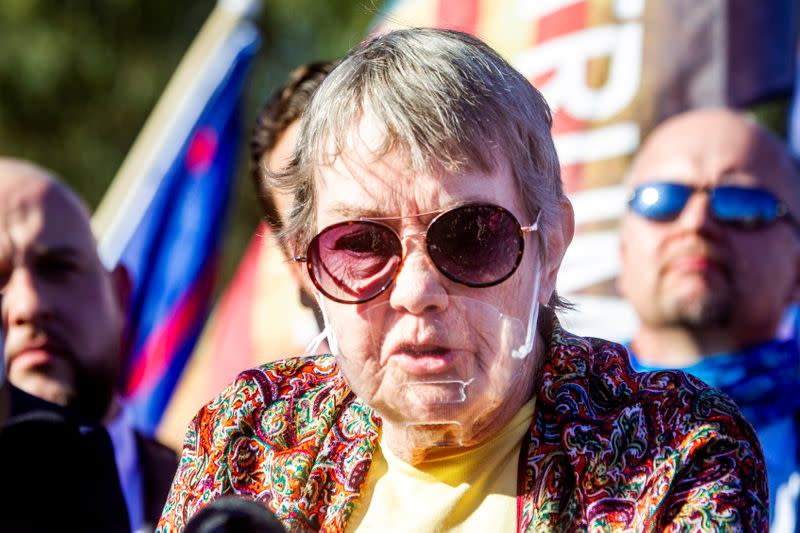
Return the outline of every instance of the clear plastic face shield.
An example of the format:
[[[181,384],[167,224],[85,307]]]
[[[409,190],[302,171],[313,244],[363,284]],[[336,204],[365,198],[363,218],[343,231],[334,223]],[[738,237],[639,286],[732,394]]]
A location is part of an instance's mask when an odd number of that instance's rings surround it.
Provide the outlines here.
[[[432,221],[424,235],[429,260],[403,258],[400,238],[377,219],[369,219],[370,224],[335,225],[341,229],[321,232],[309,248],[309,271],[316,286],[321,289],[318,299],[326,327],[317,342],[325,337],[355,395],[379,413],[387,429],[403,432],[402,439],[415,449],[473,445],[509,402],[528,398],[535,368],[534,353],[539,304],[539,249],[529,234],[538,230],[538,220],[531,226],[521,226],[510,212],[496,206],[467,206],[444,212]],[[412,313],[398,304],[391,291],[403,291],[413,280],[414,272],[408,272],[409,279],[399,280],[401,269],[432,268],[459,284],[423,313]],[[353,305],[341,302],[350,296],[368,299]],[[526,243],[533,255],[522,261]],[[364,292],[364,286],[377,293]]]

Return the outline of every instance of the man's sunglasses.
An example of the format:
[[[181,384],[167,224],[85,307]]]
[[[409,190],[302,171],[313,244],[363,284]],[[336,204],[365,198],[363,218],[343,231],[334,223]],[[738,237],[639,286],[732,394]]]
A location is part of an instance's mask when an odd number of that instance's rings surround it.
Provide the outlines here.
[[[709,196],[710,211],[713,218],[720,223],[740,229],[751,230],[761,229],[781,220],[787,220],[798,230],[798,224],[786,205],[769,191],[759,188],[724,185],[711,188],[701,188],[679,183],[665,182],[654,182],[641,185],[635,188],[628,204],[632,211],[645,218],[655,221],[671,221],[677,219],[693,193],[697,191],[705,191]]]
[[[524,252],[524,234],[538,230],[538,221],[531,226],[522,226],[511,212],[502,207],[490,204],[467,204],[440,213],[429,224],[424,234],[427,252],[434,265],[448,279],[469,287],[489,287],[500,283],[509,278],[519,266]],[[312,239],[305,256],[297,256],[294,260],[305,262],[312,282],[327,297],[337,302],[352,304],[367,302],[387,290],[395,280],[403,264],[403,249],[402,240],[395,230],[380,221],[407,217],[384,217],[341,222],[328,226]]]

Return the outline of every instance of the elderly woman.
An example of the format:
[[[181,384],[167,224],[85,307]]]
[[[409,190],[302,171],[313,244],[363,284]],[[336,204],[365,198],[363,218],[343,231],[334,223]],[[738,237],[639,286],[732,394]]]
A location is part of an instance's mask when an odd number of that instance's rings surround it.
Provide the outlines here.
[[[160,523],[160,531],[179,531],[194,513],[221,496],[233,494],[263,502],[290,531],[475,531],[764,529],[768,515],[763,460],[754,433],[727,398],[680,372],[633,373],[624,348],[606,341],[574,337],[560,328],[554,312],[562,303],[554,292],[559,265],[574,230],[571,205],[563,194],[547,106],[538,92],[486,44],[458,32],[419,29],[390,33],[356,47],[326,79],[305,113],[291,169],[269,180],[294,195],[295,204],[287,234],[317,291],[332,355],[289,359],[241,373],[233,385],[200,411],[188,430],[181,464]]]

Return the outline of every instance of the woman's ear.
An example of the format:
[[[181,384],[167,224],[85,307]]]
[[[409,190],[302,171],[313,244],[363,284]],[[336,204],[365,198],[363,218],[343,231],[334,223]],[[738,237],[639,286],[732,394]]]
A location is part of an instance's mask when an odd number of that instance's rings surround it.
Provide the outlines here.
[[[574,233],[574,214],[571,202],[566,196],[562,196],[557,209],[557,214],[544,236],[546,249],[545,260],[541,269],[539,300],[542,305],[548,304],[555,290],[558,272],[567,249],[572,240]]]

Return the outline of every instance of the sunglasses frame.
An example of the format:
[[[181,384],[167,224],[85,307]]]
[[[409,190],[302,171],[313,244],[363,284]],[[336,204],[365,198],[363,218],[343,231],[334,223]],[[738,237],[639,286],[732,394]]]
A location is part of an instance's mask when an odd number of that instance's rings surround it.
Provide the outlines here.
[[[719,189],[752,190],[770,197],[775,201],[776,217],[771,220],[763,220],[759,223],[749,225],[745,222],[737,223],[736,221],[720,218],[712,206],[714,204],[709,204],[709,211],[713,219],[719,223],[729,227],[747,231],[754,231],[766,228],[776,223],[784,220],[789,222],[796,231],[800,233],[800,222],[793,216],[786,203],[769,190],[761,187],[751,187],[729,184],[724,184],[711,187],[707,186],[695,186],[679,182],[661,181],[642,183],[634,188],[627,202],[628,208],[639,216],[653,222],[672,222],[681,216],[692,194],[699,192],[703,192],[713,198],[715,191]],[[635,202],[643,190],[649,187],[664,185],[676,187],[690,191],[680,209],[674,215],[667,218],[657,218],[646,215],[635,207]]]
[[[525,234],[538,231],[539,220],[541,211],[537,212],[536,220],[531,225],[523,226],[511,211],[501,206],[489,203],[469,203],[460,205],[444,210],[438,210],[411,215],[391,217],[362,217],[357,220],[351,220],[335,223],[327,226],[317,233],[308,246],[305,256],[296,256],[292,259],[297,262],[304,262],[310,279],[316,288],[329,299],[336,302],[346,304],[359,304],[369,302],[386,292],[394,283],[404,265],[407,254],[403,244],[405,239],[424,235],[426,253],[438,272],[453,282],[472,288],[482,288],[498,285],[512,276],[516,271],[521,263],[525,248]],[[427,236],[431,227],[444,216],[459,210],[477,207],[490,208],[511,217],[518,229],[516,235],[519,242],[519,249],[512,268],[507,274],[492,282],[478,283],[465,282],[442,270],[436,261],[431,256],[430,245]],[[314,273],[314,266],[308,259],[310,250],[321,235],[327,231],[340,227],[356,224],[367,224],[377,226],[387,230],[396,238],[400,245],[400,261],[388,281],[374,294],[368,297],[354,301],[346,300],[333,296],[323,288]],[[400,236],[394,228],[382,222],[386,220],[399,220],[420,217],[433,214],[437,214],[427,225],[424,231],[403,237]]]

